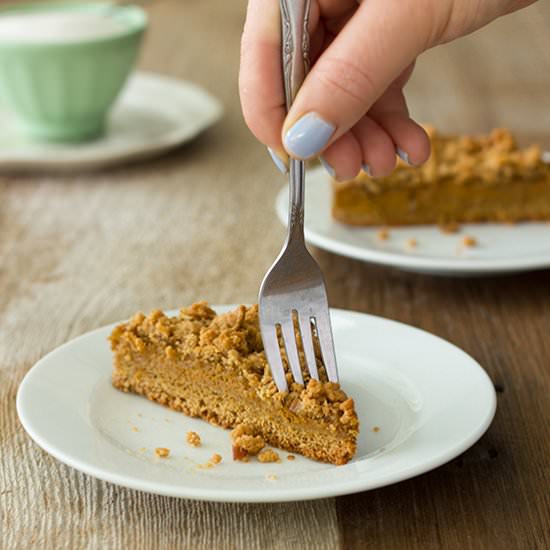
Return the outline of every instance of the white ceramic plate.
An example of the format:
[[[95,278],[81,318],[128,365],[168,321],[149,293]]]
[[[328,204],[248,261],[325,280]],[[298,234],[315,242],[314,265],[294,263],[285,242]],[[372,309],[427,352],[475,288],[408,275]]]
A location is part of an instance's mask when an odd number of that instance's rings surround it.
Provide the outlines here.
[[[282,463],[270,464],[232,462],[229,432],[172,411],[138,396],[123,393],[110,386],[111,353],[106,339],[114,325],[90,332],[58,348],[42,359],[31,369],[21,384],[17,398],[17,408],[20,420],[28,433],[42,448],[64,463],[92,476],[124,486],[153,493],[195,499],[234,502],[270,502],[312,499],[352,493],[380,487],[423,473],[448,461],[470,447],[485,431],[493,418],[496,401],[493,385],[483,369],[470,357],[450,343],[423,331],[393,321],[349,311],[332,310],[332,320],[342,385],[355,399],[361,427],[356,457],[351,463],[339,467],[315,462],[299,456],[289,462],[284,451]],[[203,447],[193,448],[185,444],[185,433],[192,429],[201,435]],[[209,470],[200,468],[215,451],[223,456],[222,463]],[[165,446],[172,451],[169,459],[155,459],[153,449]],[[218,311],[226,311],[231,306],[221,306]]]
[[[331,184],[328,176],[322,168],[316,168],[308,172],[306,184],[305,228],[307,241],[323,249],[359,260],[397,267],[405,270],[445,275],[486,275],[546,268],[550,267],[550,223],[525,223],[513,225],[497,224],[463,224],[459,233],[445,234],[436,226],[412,226],[389,229],[389,239],[382,241],[377,236],[378,228],[366,228],[346,226],[333,220],[331,214]],[[281,221],[286,224],[288,211],[288,188],[284,187],[276,198],[276,211]],[[478,244],[470,248],[460,245],[464,235],[474,236]],[[417,245],[414,249],[407,246],[408,239],[416,239]]]
[[[219,119],[223,110],[219,101],[200,87],[188,82],[151,73],[139,72],[131,77],[112,111],[105,135],[97,140],[80,144],[52,144],[33,142],[21,136],[17,130],[13,116],[10,112],[0,109],[0,171],[25,170],[45,170],[61,171],[98,169],[156,156],[190,140]]]

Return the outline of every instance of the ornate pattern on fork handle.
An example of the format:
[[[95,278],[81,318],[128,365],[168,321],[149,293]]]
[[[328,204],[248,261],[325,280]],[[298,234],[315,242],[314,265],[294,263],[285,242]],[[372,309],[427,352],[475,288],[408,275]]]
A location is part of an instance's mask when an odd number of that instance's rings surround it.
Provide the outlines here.
[[[280,8],[282,20],[282,59],[286,102],[289,109],[309,69],[309,55],[310,43],[308,30],[310,10],[310,0],[280,0]],[[295,48],[298,43],[301,49]]]
[[[280,6],[282,29],[282,45],[281,50],[286,104],[287,110],[289,110],[304,80],[309,68],[309,51],[310,43],[308,29],[310,10],[310,0],[280,0]],[[290,194],[289,207],[289,234],[294,233],[303,237],[304,211],[304,186],[305,170],[303,161],[291,159],[289,165],[289,190]]]

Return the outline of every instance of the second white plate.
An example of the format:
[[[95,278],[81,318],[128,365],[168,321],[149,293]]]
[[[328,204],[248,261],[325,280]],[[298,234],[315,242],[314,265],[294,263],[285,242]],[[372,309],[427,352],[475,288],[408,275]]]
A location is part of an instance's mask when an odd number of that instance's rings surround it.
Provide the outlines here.
[[[338,467],[312,461],[300,456],[290,462],[283,451],[280,464],[242,463],[232,461],[230,437],[227,431],[160,406],[141,397],[120,392],[111,386],[112,357],[107,340],[113,326],[104,327],[84,335],[62,346],[39,361],[25,377],[18,392],[17,409],[24,428],[41,447],[61,461],[87,474],[124,486],[158,494],[197,499],[233,502],[272,502],[310,499],[340,495],[376,488],[420,474],[445,463],[465,450],[483,434],[493,418],[496,400],[493,385],[483,369],[470,357],[451,344],[426,332],[393,321],[349,311],[332,310],[333,329],[342,385],[355,400],[361,428],[356,457],[347,465]],[[203,446],[195,449],[185,443],[185,434],[189,429],[201,434]],[[223,456],[222,463],[210,469],[201,468],[215,452]],[[155,459],[154,447],[168,447],[172,452],[168,459]],[[214,307],[222,312],[232,306]]]
[[[332,199],[330,178],[322,168],[316,168],[308,172],[306,181],[305,230],[307,241],[323,249],[360,260],[397,267],[407,270],[442,275],[484,275],[550,268],[550,223],[525,223],[512,225],[496,224],[463,224],[459,233],[445,234],[436,226],[414,226],[390,228],[388,240],[380,240],[377,235],[379,228],[371,227],[365,228],[348,226],[335,221],[331,214],[331,203]],[[288,213],[288,188],[284,187],[276,198],[276,211],[281,221],[286,225]],[[469,248],[461,245],[461,239],[466,235],[475,237],[477,246]],[[412,249],[406,244],[411,239],[416,239],[417,245]]]

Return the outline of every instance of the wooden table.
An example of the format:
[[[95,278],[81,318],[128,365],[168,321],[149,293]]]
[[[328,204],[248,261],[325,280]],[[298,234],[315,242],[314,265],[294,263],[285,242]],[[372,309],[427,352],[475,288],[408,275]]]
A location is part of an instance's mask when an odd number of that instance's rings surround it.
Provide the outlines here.
[[[58,177],[44,175],[0,177],[0,545],[1,549],[168,548],[227,548],[540,549],[550,547],[548,482],[550,443],[550,421],[548,412],[550,344],[550,271],[494,278],[456,279],[414,275],[316,252],[327,277],[332,305],[372,313],[421,327],[455,343],[478,360],[492,377],[498,392],[498,411],[493,425],[479,443],[463,455],[435,471],[384,489],[334,499],[277,505],[223,505],[164,498],[125,489],[85,476],[51,458],[26,436],[16,417],[15,400],[18,384],[35,361],[63,342],[95,327],[129,316],[136,310],[184,305],[202,297],[215,303],[254,302],[261,277],[279,249],[284,232],[273,212],[273,200],[282,183],[262,146],[255,142],[242,122],[237,93],[239,42],[244,13],[244,1],[189,2],[160,0],[150,6],[151,26],[140,66],[195,81],[221,98],[227,110],[223,122],[193,143],[159,160],[99,174]],[[413,114],[446,130],[483,131],[499,125],[510,125],[524,140],[537,140],[550,148],[550,4],[541,2],[523,12],[501,20],[482,32],[424,55],[407,90]]]

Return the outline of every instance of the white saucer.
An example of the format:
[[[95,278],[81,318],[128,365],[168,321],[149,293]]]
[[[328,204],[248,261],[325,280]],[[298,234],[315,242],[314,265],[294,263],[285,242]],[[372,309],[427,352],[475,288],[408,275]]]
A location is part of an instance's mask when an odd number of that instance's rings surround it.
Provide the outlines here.
[[[17,410],[23,426],[36,443],[59,460],[89,475],[124,486],[152,493],[195,499],[232,502],[269,502],[303,500],[347,494],[376,488],[415,476],[445,463],[469,448],[485,431],[493,418],[496,402],[493,385],[483,369],[470,357],[451,344],[426,332],[393,321],[349,311],[332,310],[335,341],[342,385],[355,399],[361,427],[356,458],[347,465],[338,467],[315,462],[299,456],[293,462],[286,459],[287,453],[281,452],[282,462],[277,464],[232,462],[229,432],[200,420],[192,419],[136,396],[122,393],[111,386],[110,379],[112,359],[107,340],[113,325],[90,332],[60,347],[39,361],[24,378],[17,396]],[[204,446],[195,449],[185,443],[185,433],[190,430],[198,431]],[[223,455],[222,463],[210,469],[200,468],[214,452]],[[169,459],[155,459],[153,450],[157,447],[168,447],[171,451]],[[220,312],[231,306],[215,307]]]
[[[331,186],[329,177],[322,168],[316,168],[308,172],[306,180],[305,231],[307,241],[319,247],[341,255],[364,261],[397,267],[405,270],[445,275],[486,275],[546,268],[550,268],[550,223],[525,223],[513,225],[495,224],[463,224],[459,233],[445,234],[437,226],[415,226],[390,228],[388,240],[380,240],[377,236],[378,228],[366,228],[346,226],[333,220],[331,214]],[[286,225],[288,209],[288,188],[284,187],[277,196],[276,209],[279,219]],[[473,236],[477,241],[477,246],[469,248],[460,245],[464,235]],[[416,239],[417,247],[409,248],[407,244],[408,239]]]
[[[53,144],[33,142],[18,134],[13,116],[10,112],[0,109],[0,171],[33,171],[37,170],[64,171],[97,169],[152,157],[167,151],[190,140],[219,119],[223,110],[220,102],[200,87],[188,82],[151,73],[138,72],[131,77],[112,111],[105,135],[98,140],[80,144]]]

